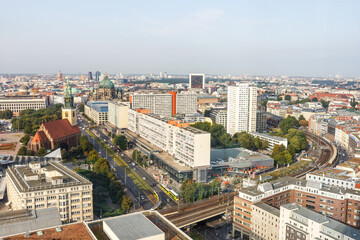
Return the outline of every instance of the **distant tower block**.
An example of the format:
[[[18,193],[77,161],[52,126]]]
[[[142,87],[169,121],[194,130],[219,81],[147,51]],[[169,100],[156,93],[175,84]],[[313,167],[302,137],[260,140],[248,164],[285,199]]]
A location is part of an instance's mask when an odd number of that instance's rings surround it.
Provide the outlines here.
[[[189,88],[202,89],[206,88],[205,87],[205,74],[189,74]]]

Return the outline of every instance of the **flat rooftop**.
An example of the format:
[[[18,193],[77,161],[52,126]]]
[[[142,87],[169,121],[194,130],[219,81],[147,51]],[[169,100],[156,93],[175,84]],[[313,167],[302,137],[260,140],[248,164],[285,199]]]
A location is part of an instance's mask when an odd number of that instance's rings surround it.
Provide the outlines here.
[[[299,186],[306,187],[310,185],[315,185],[310,183],[315,183],[312,181],[308,181],[304,179],[300,179],[292,177],[284,177],[270,182],[264,183],[262,184],[266,184],[270,186],[271,186],[271,190],[275,190],[284,187],[291,185],[295,185]],[[324,184],[316,184],[316,186],[320,186],[318,189],[322,191],[343,195],[348,194],[346,193],[360,196],[360,190],[352,189],[336,186],[332,186]],[[257,186],[253,186],[255,187],[243,188],[238,191],[247,194],[251,196],[257,196],[262,194],[265,193],[259,190],[258,190]]]
[[[149,238],[160,234],[164,234],[159,228],[141,213],[132,214],[121,217],[108,219],[108,220],[104,219],[104,224],[108,226],[115,235],[120,239],[129,240],[133,240]]]
[[[276,136],[273,136],[267,133],[262,133],[254,132],[249,133],[252,134],[254,136],[258,137],[262,137],[278,141],[287,141],[287,139],[285,138],[280,137]]]
[[[34,231],[40,229],[61,225],[60,215],[57,208],[53,207],[54,208],[49,208],[37,210],[27,210],[27,209],[8,212],[0,214],[0,237],[18,234],[25,233],[30,231]],[[23,234],[21,238],[14,238],[17,239],[24,239]],[[9,238],[2,238],[5,239],[11,239]]]
[[[276,208],[262,202],[260,202],[253,205],[265,211],[278,217],[280,217],[280,210]]]
[[[86,240],[94,240],[94,239],[84,223],[75,223],[71,224],[65,225],[60,225],[60,224],[51,228],[48,228],[44,229],[44,228],[34,231],[33,230],[29,232],[29,236],[25,239],[25,233],[8,237],[3,237],[3,240],[16,240],[31,239],[29,240],[36,239],[63,239]],[[41,231],[42,235],[37,234]]]
[[[353,177],[349,176],[353,173],[350,171],[334,168],[326,168],[324,169],[317,170],[315,171],[310,173],[310,175],[315,175],[320,177],[324,177],[337,179],[347,181],[351,181]]]
[[[74,186],[79,185],[91,184],[90,181],[71,170],[67,168],[59,162],[53,161],[46,164],[41,165],[41,163],[38,163],[42,166],[36,170],[30,167],[38,162],[33,162],[27,165],[23,165],[10,167],[7,168],[7,177],[11,179],[17,187],[19,191],[24,192],[34,191],[57,188],[64,187]],[[62,181],[55,183],[52,181],[58,179],[62,179]]]

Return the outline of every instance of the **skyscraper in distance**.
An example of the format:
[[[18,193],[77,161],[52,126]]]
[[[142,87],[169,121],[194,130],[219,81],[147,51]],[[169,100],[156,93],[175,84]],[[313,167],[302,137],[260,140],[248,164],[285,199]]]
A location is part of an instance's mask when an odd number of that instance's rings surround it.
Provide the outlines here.
[[[100,73],[101,72],[97,71],[95,73],[95,80],[98,82],[100,79]]]
[[[257,87],[249,84],[239,84],[236,86],[228,86],[227,109],[227,133],[232,135],[238,132],[244,131],[249,132],[256,132],[256,122],[257,100]]]
[[[193,88],[204,89],[205,85],[205,74],[189,74],[189,88]]]
[[[88,76],[88,80],[92,80],[93,79],[92,74],[91,70],[90,72],[89,70]]]

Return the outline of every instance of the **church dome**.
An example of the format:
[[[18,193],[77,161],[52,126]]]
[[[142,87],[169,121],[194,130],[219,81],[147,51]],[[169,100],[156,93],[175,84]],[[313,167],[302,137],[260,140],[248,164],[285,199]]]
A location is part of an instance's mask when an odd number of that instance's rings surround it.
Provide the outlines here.
[[[109,80],[107,74],[106,74],[104,79],[99,83],[98,88],[107,89],[114,89],[115,87],[111,80]]]
[[[28,92],[28,87],[25,85],[23,85],[19,87],[18,91],[21,92]]]

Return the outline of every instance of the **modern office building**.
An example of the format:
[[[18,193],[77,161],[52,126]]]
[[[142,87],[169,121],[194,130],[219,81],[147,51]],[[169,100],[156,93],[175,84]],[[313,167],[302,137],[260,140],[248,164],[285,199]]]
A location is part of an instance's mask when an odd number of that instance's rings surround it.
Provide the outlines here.
[[[88,79],[89,81],[93,79],[92,74],[92,72],[90,70],[88,74]]]
[[[8,109],[12,111],[14,116],[19,116],[19,113],[24,110],[31,109],[38,110],[43,108],[47,108],[49,105],[49,101],[48,97],[42,97],[22,96],[6,96],[8,97],[4,97],[0,98],[0,111],[3,111]]]
[[[96,71],[95,74],[95,78],[96,82],[99,82],[100,80],[100,76],[102,74],[98,71]]]
[[[108,122],[113,125],[115,125],[113,126],[120,129],[124,129],[128,127],[128,113],[129,105],[120,102],[116,102],[112,101],[108,103]]]
[[[35,161],[25,165],[17,165],[7,168],[7,195],[10,203],[13,210],[27,209],[32,210],[42,209],[54,207],[57,207],[60,214],[61,221],[65,222],[74,221],[88,221],[93,219],[92,186],[91,182],[63,165],[59,162],[54,161],[44,164]]]
[[[290,203],[280,207],[280,219],[279,240],[297,239],[306,240],[318,239],[327,240],[338,239],[351,240],[355,240],[360,239],[360,230],[354,228],[346,225],[331,218],[325,215],[317,213],[294,203]]]
[[[194,89],[204,89],[205,87],[205,74],[189,74],[189,88]]]
[[[98,125],[105,124],[108,120],[108,102],[106,101],[88,101],[84,108],[84,112],[86,116],[87,116]]]
[[[171,92],[163,94],[134,94],[130,95],[130,107],[133,109],[145,109],[150,110],[151,113],[159,115],[165,117],[170,117],[176,114],[192,114],[197,112],[197,96],[194,94],[179,94],[176,92]]]
[[[142,138],[158,149],[167,152],[176,163],[181,166],[186,166],[194,170],[195,179],[202,182],[206,181],[207,175],[207,169],[210,165],[210,133],[190,127],[188,123],[184,123],[172,118],[166,118],[155,114],[149,113],[149,110],[145,110],[137,109],[138,110],[128,109],[128,129]]]
[[[257,87],[247,84],[239,84],[236,86],[228,86],[227,111],[227,133],[233,135],[238,132],[244,131],[249,132],[256,132],[256,122],[257,100]]]
[[[227,128],[227,110],[211,110],[210,114],[210,118],[214,123],[223,125],[226,130]]]
[[[243,213],[242,216],[234,215],[234,234],[237,236],[250,237],[254,236],[252,223],[254,223],[253,218],[256,215],[253,211],[253,206],[260,202],[269,205],[278,209],[282,206],[289,203],[295,203],[316,212],[320,213],[343,223],[359,229],[360,227],[360,193],[357,189],[353,189],[344,187],[334,186],[311,180],[298,179],[290,177],[286,177],[274,181],[260,184],[256,186],[245,188],[239,190],[239,196],[235,196],[235,209]],[[313,238],[304,238],[307,239],[315,239]],[[282,215],[280,212],[280,220]]]
[[[261,140],[265,140],[269,142],[269,145],[268,150],[273,150],[274,146],[277,145],[284,145],[286,149],[288,145],[288,142],[286,138],[284,138],[276,136],[271,136],[270,134],[266,133],[252,132],[251,134],[255,137],[257,137],[261,139]]]

